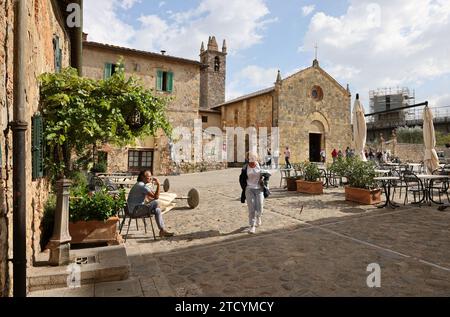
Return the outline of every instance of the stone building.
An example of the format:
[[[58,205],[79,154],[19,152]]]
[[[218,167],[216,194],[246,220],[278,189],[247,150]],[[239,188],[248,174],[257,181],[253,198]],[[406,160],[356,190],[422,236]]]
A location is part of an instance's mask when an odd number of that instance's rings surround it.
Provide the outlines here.
[[[88,41],[86,34],[83,45],[83,76],[98,79],[106,78],[114,73],[117,63],[122,57],[126,75],[133,75],[141,79],[146,87],[154,90],[156,94],[173,98],[168,107],[167,116],[173,127],[183,127],[194,128],[194,119],[205,119],[211,113],[218,113],[209,109],[214,102],[221,103],[225,101],[226,45],[225,40],[220,52],[215,37],[210,37],[206,51],[202,42],[199,61],[171,56],[164,51],[160,53],[155,53]],[[169,139],[162,132],[158,132],[158,136],[146,138],[124,148],[118,148],[106,145],[103,149],[107,158],[108,171],[123,171],[136,172],[148,167],[157,175],[171,173],[171,168]]]
[[[32,266],[36,255],[40,250],[40,226],[43,215],[43,205],[47,198],[50,184],[44,179],[32,174],[32,130],[32,117],[39,111],[39,91],[38,76],[45,72],[55,72],[71,63],[71,48],[75,38],[73,28],[69,28],[66,23],[68,15],[66,9],[69,4],[77,1],[59,1],[55,0],[47,1],[30,0],[25,2],[27,15],[26,36],[24,53],[26,62],[25,87],[25,116],[27,125],[26,136],[26,190],[25,194],[26,204],[26,248],[27,267]],[[13,204],[12,200],[13,192],[12,157],[13,149],[12,130],[9,123],[13,121],[13,71],[14,63],[13,59],[14,39],[17,35],[13,28],[15,18],[13,4],[18,1],[12,0],[0,1],[0,131],[0,196],[0,297],[12,295],[12,264],[7,260],[12,258],[13,215]]]
[[[279,136],[280,162],[284,162],[283,157],[284,148],[289,145],[291,152],[291,162],[301,162],[307,160],[319,162],[321,149],[325,150],[329,159],[334,148],[343,150],[352,143],[350,92],[341,85],[319,66],[319,62],[314,59],[313,66],[300,71],[282,80],[279,72],[274,86],[221,104],[212,108],[221,111],[222,127],[255,127],[259,132],[259,128],[267,127],[269,136],[271,132],[271,127],[279,127]],[[248,140],[245,148],[248,150]],[[268,147],[272,147],[269,140]],[[237,156],[235,152],[235,161],[237,161]]]

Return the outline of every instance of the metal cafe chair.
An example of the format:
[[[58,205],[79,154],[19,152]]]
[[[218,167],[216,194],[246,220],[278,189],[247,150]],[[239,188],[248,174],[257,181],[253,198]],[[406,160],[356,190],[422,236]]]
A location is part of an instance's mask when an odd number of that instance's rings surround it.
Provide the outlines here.
[[[125,238],[125,242],[126,242],[128,235],[132,219],[135,219],[136,223],[136,229],[139,230],[138,223],[138,219],[142,219],[143,220],[145,233],[147,233],[147,227],[145,218],[148,217],[150,218],[150,222],[152,230],[154,240],[156,240],[156,236],[153,224],[153,219],[151,219],[155,216],[151,214],[150,215],[140,216],[136,216],[132,213],[130,213],[128,208],[128,204],[127,203],[124,207],[124,216],[120,225],[119,231],[119,235],[122,232],[123,226],[125,222],[127,217],[129,218],[127,232]]]

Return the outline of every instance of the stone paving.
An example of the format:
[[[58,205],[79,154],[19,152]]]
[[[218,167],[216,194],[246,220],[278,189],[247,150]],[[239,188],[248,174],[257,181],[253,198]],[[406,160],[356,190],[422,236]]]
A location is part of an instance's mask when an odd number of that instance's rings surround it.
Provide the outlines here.
[[[131,264],[130,279],[126,281],[85,285],[81,289],[32,292],[32,296],[211,296],[450,296],[450,212],[438,212],[436,206],[419,207],[410,205],[396,209],[378,209],[372,206],[362,206],[344,201],[343,189],[326,189],[323,196],[311,196],[278,189],[280,178],[278,173],[271,178],[272,196],[266,200],[262,225],[254,236],[246,233],[248,222],[246,206],[240,203],[239,168],[221,171],[171,177],[171,191],[183,196],[193,187],[199,189],[201,201],[196,209],[190,210],[185,201],[178,201],[177,208],[164,215],[167,227],[177,234],[172,238],[154,241],[152,235],[137,230],[133,221],[126,245],[128,258]],[[368,288],[366,281],[369,274],[367,268],[372,262],[381,266],[381,288]]]

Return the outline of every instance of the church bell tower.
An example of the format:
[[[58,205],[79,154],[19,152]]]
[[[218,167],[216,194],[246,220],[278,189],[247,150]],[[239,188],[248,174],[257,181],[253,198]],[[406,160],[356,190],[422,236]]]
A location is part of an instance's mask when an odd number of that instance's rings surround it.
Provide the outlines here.
[[[202,41],[200,52],[200,61],[203,65],[200,78],[200,109],[210,109],[211,107],[219,105],[225,102],[225,92],[226,70],[226,63],[227,49],[226,42],[224,39],[221,52],[219,49],[215,36],[211,36],[208,41],[207,49],[205,50],[204,44]]]

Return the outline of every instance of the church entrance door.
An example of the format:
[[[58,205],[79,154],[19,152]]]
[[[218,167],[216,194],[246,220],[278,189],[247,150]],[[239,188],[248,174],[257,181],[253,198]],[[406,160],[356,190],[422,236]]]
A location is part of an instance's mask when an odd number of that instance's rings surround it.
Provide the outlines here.
[[[310,153],[309,158],[310,162],[320,162],[320,156],[321,146],[322,134],[310,133],[309,136],[310,141],[309,144]]]

